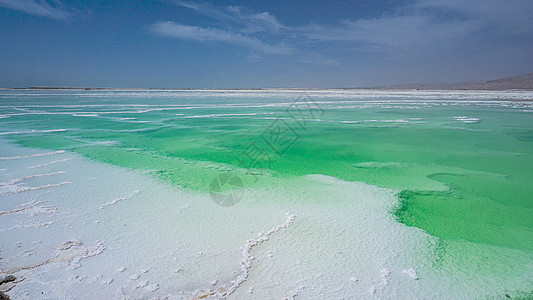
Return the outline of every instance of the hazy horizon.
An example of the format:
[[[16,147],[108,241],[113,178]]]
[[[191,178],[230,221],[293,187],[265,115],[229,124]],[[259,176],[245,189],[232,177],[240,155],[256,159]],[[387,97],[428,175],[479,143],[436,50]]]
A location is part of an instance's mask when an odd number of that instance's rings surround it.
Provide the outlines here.
[[[40,85],[21,87],[0,87],[0,89],[8,90],[41,89],[48,89],[52,90],[63,89],[67,90],[71,89],[112,90],[184,90],[349,90],[368,89],[372,90],[381,89],[412,89],[416,88],[433,89],[433,86],[437,86],[436,89],[450,89],[445,86],[450,85],[452,90],[455,89],[454,85],[482,83],[487,81],[503,79],[504,80],[511,77],[519,77],[525,75],[529,75],[533,73],[523,74],[515,75],[503,78],[493,78],[483,81],[473,82],[433,83],[414,83],[394,84],[383,86],[368,86],[360,87],[356,86],[352,87],[257,87],[235,88],[227,88],[223,87],[215,88],[199,88],[177,87],[159,87],[155,88],[149,87],[133,87],[99,86],[67,86],[63,85],[49,86],[38,86]],[[520,89],[530,90],[530,88],[517,88]],[[493,90],[502,90],[500,87]],[[470,88],[458,88],[461,90]],[[514,88],[503,88],[513,90]],[[425,88],[427,84],[430,88]],[[443,86],[441,88],[437,87],[441,85]]]

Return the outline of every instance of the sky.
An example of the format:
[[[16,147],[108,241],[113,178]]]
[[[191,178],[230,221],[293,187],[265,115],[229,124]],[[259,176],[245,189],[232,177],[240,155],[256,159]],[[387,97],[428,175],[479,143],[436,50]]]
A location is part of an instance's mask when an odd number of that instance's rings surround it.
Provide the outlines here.
[[[352,0],[324,1],[302,0],[239,1],[139,0],[135,1],[31,0],[0,0],[0,87],[58,86],[144,88],[332,88],[371,87],[410,83],[441,83],[479,81],[533,72],[533,0],[414,0],[408,1],[376,0]]]

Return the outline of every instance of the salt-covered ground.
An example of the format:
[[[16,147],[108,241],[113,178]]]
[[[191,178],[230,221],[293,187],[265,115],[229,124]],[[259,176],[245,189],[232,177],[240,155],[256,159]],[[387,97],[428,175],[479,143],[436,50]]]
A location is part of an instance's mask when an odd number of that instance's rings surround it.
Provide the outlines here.
[[[394,220],[389,211],[396,205],[395,191],[356,182],[347,182],[319,174],[280,180],[268,187],[244,189],[242,202],[230,208],[217,206],[207,194],[177,189],[140,172],[94,162],[69,152],[22,148],[0,139],[0,265],[2,274],[11,274],[18,277],[7,294],[14,299],[189,299],[193,298],[264,299],[459,299],[498,296],[523,288],[532,278],[532,259],[527,252],[466,243],[448,247],[419,229],[406,226]],[[479,252],[478,263],[461,264],[460,248]],[[526,271],[507,270],[506,257],[522,258]],[[484,261],[493,261],[496,256],[501,265],[485,265]],[[463,269],[462,265],[478,265],[473,269]]]

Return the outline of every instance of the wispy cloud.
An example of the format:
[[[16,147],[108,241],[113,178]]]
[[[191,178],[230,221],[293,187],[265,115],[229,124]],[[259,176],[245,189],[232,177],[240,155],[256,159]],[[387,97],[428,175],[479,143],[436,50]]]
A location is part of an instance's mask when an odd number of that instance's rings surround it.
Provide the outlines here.
[[[235,44],[249,48],[253,50],[269,54],[289,54],[293,51],[291,48],[283,44],[273,45],[268,44],[250,36],[221,29],[215,28],[206,28],[195,26],[189,26],[169,21],[164,22],[155,22],[150,28],[151,32],[157,35],[165,37],[177,38],[187,40],[218,42],[223,42]]]
[[[419,47],[432,48],[442,48],[460,46],[464,43],[470,43],[480,34],[500,34],[504,35],[515,34],[523,34],[532,35],[533,21],[531,14],[533,10],[533,1],[525,0],[502,1],[498,0],[473,0],[469,1],[451,0],[419,0],[393,11],[384,14],[379,18],[348,20],[341,20],[335,25],[310,24],[302,26],[296,29],[297,35],[301,35],[306,39],[317,42],[329,42],[334,41],[350,43],[355,43],[362,49],[366,48],[388,50],[394,51],[398,49]]]
[[[0,0],[0,6],[2,6],[16,10],[22,11],[32,15],[54,19],[58,20],[67,21],[71,19],[74,13],[66,9],[62,3],[58,1],[54,1],[55,6],[50,5],[49,3],[44,0]]]
[[[193,10],[199,13],[214,19],[223,21],[224,22],[236,22],[238,21],[235,17],[216,6],[212,5],[208,3],[198,2],[175,1],[176,4],[183,7]]]
[[[480,29],[481,23],[471,20],[458,20],[440,21],[426,15],[407,15],[405,16],[396,16],[384,17],[373,19],[362,19],[355,21],[342,21],[337,25],[333,26],[315,25],[309,25],[299,29],[305,38],[316,41],[331,41],[358,42],[363,47],[369,46],[374,48],[377,46],[386,49],[413,47],[445,46],[457,40],[465,37]]]
[[[530,14],[533,9],[533,1],[529,0],[504,1],[500,0],[473,0],[468,2],[457,0],[417,0],[391,10],[386,10],[380,17],[338,20],[336,24],[324,24],[314,23],[297,26],[287,26],[269,12],[257,12],[241,6],[217,6],[209,3],[177,0],[176,4],[209,18],[213,27],[204,27],[192,26],[170,22],[157,22],[151,26],[151,31],[161,36],[177,38],[184,40],[224,42],[240,45],[261,53],[271,54],[300,55],[296,60],[301,62],[334,66],[341,66],[342,59],[331,56],[331,44],[335,44],[337,53],[340,48],[361,53],[388,53],[388,57],[397,57],[400,52],[409,56],[422,54],[428,57],[440,55],[446,50],[482,47],[478,43],[483,40],[487,41],[498,35],[504,39],[510,34],[522,37],[533,36],[533,19]],[[276,40],[280,44],[271,44]]]
[[[272,15],[267,12],[253,12],[243,7],[235,6],[218,7],[208,3],[202,2],[198,2],[176,1],[175,3],[180,6],[194,11],[200,14],[220,22],[217,27],[204,27],[187,25],[169,21],[162,21],[154,23],[150,27],[150,32],[159,36],[189,40],[208,42],[223,42],[243,46],[259,53],[287,55],[294,53],[294,49],[281,41],[275,45],[264,41],[264,36],[260,38],[255,34],[260,33],[267,33],[272,35],[276,40],[280,40],[277,34],[284,26]]]
[[[250,33],[263,32],[276,32],[286,27],[280,23],[275,16],[267,12],[253,12],[242,6],[236,6],[218,7],[208,3],[202,2],[198,3],[181,1],[175,1],[179,5],[191,9],[201,14],[239,28],[239,31],[250,34]]]
[[[437,10],[443,12],[449,12],[457,14],[467,19],[473,20],[477,20],[494,29],[505,31],[506,34],[520,34],[527,33],[531,34],[533,27],[533,19],[532,15],[533,9],[533,1],[529,0],[514,0],[510,1],[494,0],[471,0],[467,1],[455,0],[419,0],[411,6],[419,9]]]
[[[281,29],[287,28],[278,21],[276,17],[267,12],[256,13],[248,12],[245,8],[237,6],[228,6],[227,11],[234,15],[238,20],[241,20],[244,25],[243,31],[248,33],[263,32],[277,32]]]

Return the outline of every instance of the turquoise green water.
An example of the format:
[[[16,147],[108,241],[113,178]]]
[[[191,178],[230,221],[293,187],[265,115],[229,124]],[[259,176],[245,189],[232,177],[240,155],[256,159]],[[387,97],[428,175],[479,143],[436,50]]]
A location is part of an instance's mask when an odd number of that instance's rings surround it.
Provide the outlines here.
[[[239,173],[246,186],[266,186],[275,179],[310,174],[323,174],[349,181],[358,181],[399,190],[400,205],[392,212],[399,222],[422,229],[444,241],[464,241],[533,251],[533,92],[486,93],[464,92],[308,92],[309,96],[321,110],[314,110],[312,117],[295,120],[286,110],[302,94],[298,92],[56,92],[4,91],[0,93],[1,137],[12,140],[24,146],[73,151],[98,161],[135,169],[150,170],[154,176],[174,185],[209,193],[210,182],[217,175],[231,168]],[[271,132],[267,131],[276,121],[293,128],[282,135],[289,143],[270,142],[275,147],[286,149],[282,155],[275,152],[262,137],[268,137]],[[254,169],[238,168],[239,162],[254,154],[251,145],[259,147],[261,155],[253,160]]]

